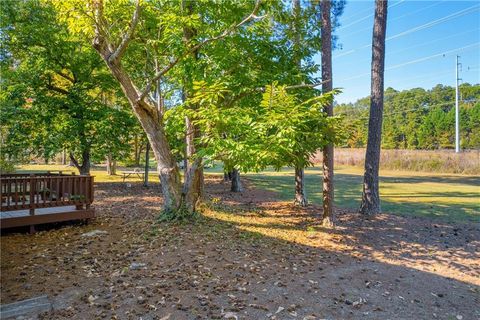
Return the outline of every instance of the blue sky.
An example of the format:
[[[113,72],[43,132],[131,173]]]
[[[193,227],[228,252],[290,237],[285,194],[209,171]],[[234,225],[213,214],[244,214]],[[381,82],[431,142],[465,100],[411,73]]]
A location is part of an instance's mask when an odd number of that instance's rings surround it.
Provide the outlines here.
[[[400,0],[398,1],[389,1],[387,32],[385,72],[385,88],[390,87],[400,90],[417,87],[430,88],[438,84],[455,85],[455,56],[459,54],[462,67],[460,75],[464,82],[480,83],[480,1],[422,1]],[[343,48],[333,51],[333,85],[337,88],[342,88],[343,92],[336,99],[339,103],[352,102],[359,98],[368,96],[370,92],[371,43],[374,7],[374,1],[347,1],[344,13],[340,19],[341,25],[335,32],[339,39],[339,45]]]

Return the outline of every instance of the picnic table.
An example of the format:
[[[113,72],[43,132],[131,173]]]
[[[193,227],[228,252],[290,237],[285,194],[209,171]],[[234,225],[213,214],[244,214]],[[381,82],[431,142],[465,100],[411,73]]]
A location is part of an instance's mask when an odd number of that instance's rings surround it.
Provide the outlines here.
[[[122,171],[123,178],[123,182],[125,182],[125,179],[131,176],[131,175],[135,175],[139,177],[140,179],[144,180],[145,171],[136,170],[132,170],[134,171]]]

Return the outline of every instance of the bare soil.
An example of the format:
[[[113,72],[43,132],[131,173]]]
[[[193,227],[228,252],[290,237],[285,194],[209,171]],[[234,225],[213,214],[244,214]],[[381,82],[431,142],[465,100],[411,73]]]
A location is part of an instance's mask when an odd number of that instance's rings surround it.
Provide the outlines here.
[[[158,184],[146,190],[140,184],[97,184],[95,206],[98,218],[88,225],[76,224],[52,226],[33,235],[9,232],[1,237],[1,294],[2,304],[46,294],[53,300],[54,311],[32,317],[45,319],[360,319],[480,319],[480,228],[478,224],[448,224],[424,218],[413,218],[384,214],[367,218],[348,212],[337,211],[336,228],[324,229],[317,223],[321,208],[313,206],[303,209],[293,207],[290,203],[275,201],[275,194],[248,186],[243,194],[232,194],[220,180],[209,178],[207,188],[207,202],[198,218],[188,223],[162,223],[158,221],[161,200]],[[108,231],[90,238],[81,235],[92,230]]]

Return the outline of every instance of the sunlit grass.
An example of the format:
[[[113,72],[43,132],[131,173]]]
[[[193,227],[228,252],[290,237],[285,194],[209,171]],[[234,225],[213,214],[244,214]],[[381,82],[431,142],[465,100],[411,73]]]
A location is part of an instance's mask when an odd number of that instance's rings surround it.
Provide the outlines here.
[[[117,168],[117,175],[108,175],[105,167],[101,166],[96,166],[91,168],[90,174],[94,177],[94,182],[123,182],[123,178],[122,171],[132,171],[132,168]],[[78,170],[74,167],[63,165],[25,165],[17,166],[17,172],[36,172],[57,171],[61,171],[64,173],[72,173],[78,174]],[[126,179],[125,178],[125,182],[136,182],[143,181],[136,175],[132,175]],[[158,175],[155,173],[149,173],[149,181],[158,182]]]
[[[382,202],[382,209],[387,212],[405,215],[439,217],[449,220],[466,221],[480,221],[480,178],[468,175],[413,172],[382,170],[380,174],[380,190]],[[336,205],[341,208],[357,210],[360,204],[361,198],[363,172],[359,167],[337,167],[335,174],[335,193]],[[271,171],[247,175],[255,186],[276,192],[281,200],[293,200],[294,180],[294,174],[292,169],[285,169],[279,172]],[[306,173],[306,182],[307,196],[312,203],[321,205],[322,201],[322,180],[320,168],[307,168]]]
[[[480,178],[470,175],[446,174],[381,170],[380,188],[383,211],[403,215],[436,217],[451,221],[480,221]],[[335,192],[336,206],[347,209],[357,210],[361,201],[362,179],[363,172],[361,168],[340,166],[336,168],[335,183]],[[294,174],[292,169],[286,168],[279,171],[269,169],[259,173],[250,173],[245,175],[256,187],[272,191],[277,194],[279,200],[293,200],[294,184]],[[321,168],[316,167],[306,169],[306,183],[307,195],[311,203],[320,205],[322,201],[322,191]],[[118,168],[115,176],[108,176],[105,167],[93,167],[91,173],[95,178],[95,182],[123,182],[121,172],[133,170],[129,169]],[[78,173],[75,168],[62,165],[24,165],[17,167],[18,171],[36,171],[59,170]],[[207,174],[222,174],[223,170],[220,165],[206,170]],[[154,173],[149,175],[149,181],[158,183],[158,176]],[[131,176],[124,182],[138,182],[142,181],[136,176]]]

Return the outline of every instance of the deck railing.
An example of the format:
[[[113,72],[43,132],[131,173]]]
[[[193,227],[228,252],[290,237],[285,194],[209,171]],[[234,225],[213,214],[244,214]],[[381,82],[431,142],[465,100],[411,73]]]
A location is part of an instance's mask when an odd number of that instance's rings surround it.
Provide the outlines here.
[[[42,173],[40,174],[13,174],[3,175],[0,177],[1,197],[1,211],[8,211],[30,209],[30,215],[34,215],[35,209],[42,208],[75,205],[78,210],[85,208],[88,209],[93,201],[93,177],[84,175],[69,175],[49,173]]]

